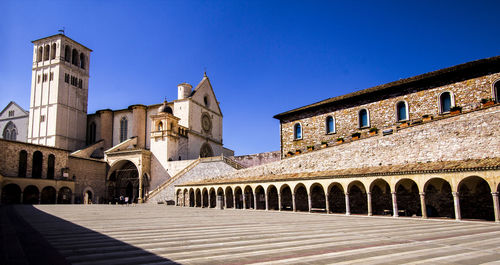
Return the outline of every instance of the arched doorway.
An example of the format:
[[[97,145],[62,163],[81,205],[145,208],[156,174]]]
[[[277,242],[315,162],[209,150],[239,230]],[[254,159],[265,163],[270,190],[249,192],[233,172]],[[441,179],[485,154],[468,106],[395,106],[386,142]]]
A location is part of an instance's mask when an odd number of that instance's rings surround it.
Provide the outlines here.
[[[335,213],[345,213],[346,208],[345,199],[345,195],[344,190],[341,184],[337,183],[331,183],[329,189],[329,197],[328,195],[329,202],[328,200],[330,212]]]
[[[189,206],[191,207],[195,207],[195,194],[193,189],[191,188],[189,191]]]
[[[83,201],[84,204],[92,204],[93,197],[93,193],[89,190],[88,190],[84,192]]]
[[[454,209],[454,203],[450,184],[446,180],[439,178],[435,178],[428,180],[424,187],[426,209],[426,213],[428,217],[440,217],[455,218]]]
[[[254,206],[254,198],[252,188],[250,186],[246,186],[244,191],[245,195],[245,199],[246,209],[255,209]]]
[[[392,213],[392,197],[390,187],[386,181],[382,179],[377,179],[371,183],[371,187],[370,189],[371,193],[372,211],[372,215],[386,215]]]
[[[225,195],[226,193],[226,204],[227,204],[226,208],[234,208],[233,195],[233,193],[231,187],[227,187],[226,190]]]
[[[364,185],[359,181],[355,181],[350,183],[348,188],[349,198],[349,204],[350,212],[353,214],[367,214],[367,200],[366,191]]]
[[[217,196],[216,203],[220,198],[221,202],[219,203],[223,204],[220,206],[225,207],[224,198],[224,191],[220,186],[217,190]]]
[[[200,189],[196,189],[195,204],[196,207],[202,207],[201,198],[201,193]]]
[[[234,194],[235,198],[235,208],[238,209],[243,209],[243,200],[242,189],[240,187],[236,187],[235,190]]]
[[[270,185],[268,188],[267,196],[268,200],[268,209],[271,210],[279,210],[279,201],[277,188],[273,185]]]
[[[287,186],[286,184],[281,187],[281,204],[282,210],[292,211],[293,209],[293,201],[291,189],[288,185]]]
[[[40,201],[41,204],[55,204],[56,202],[56,192],[55,188],[51,187],[52,186],[47,186],[42,189]]]
[[[32,185],[25,187],[23,194],[23,203],[26,204],[38,204],[39,202],[39,191],[37,187]]]
[[[209,206],[208,197],[208,191],[205,187],[203,190],[202,197],[203,195],[202,200],[202,207],[207,208]]]
[[[204,158],[207,157],[213,157],[213,152],[211,147],[210,144],[206,143],[205,143],[201,146],[200,151],[200,157]]]
[[[177,190],[176,197],[176,202],[177,206],[181,206],[182,204],[182,194],[181,190]]]
[[[57,202],[59,204],[71,204],[71,202],[72,192],[70,188],[66,187],[61,187],[58,193],[58,197]]]
[[[421,216],[421,210],[419,190],[417,185],[414,180],[408,179],[401,179],[396,185],[396,192],[398,211],[399,211],[398,216],[411,216],[415,215],[417,216]]]
[[[255,190],[256,202],[256,209],[266,210],[266,205],[265,194],[264,190],[262,186],[257,186]]]
[[[139,193],[139,177],[137,168],[133,162],[126,160],[122,160],[113,165],[109,178],[107,182],[108,190],[108,194],[111,198],[107,199],[113,201],[117,201],[121,196],[128,197],[128,203],[135,203],[138,201]]]
[[[183,206],[187,207],[188,205],[189,207],[189,194],[187,189],[186,188],[183,192],[183,201],[184,199]]]
[[[209,207],[211,208],[215,208],[216,206],[216,194],[215,189],[211,188],[209,194],[209,205],[210,203]]]
[[[295,201],[296,211],[309,211],[308,197],[307,190],[303,184],[298,184],[295,188]]]
[[[40,151],[39,151],[35,151],[33,155],[32,166],[32,177],[35,178],[41,178],[42,176],[43,155]]]
[[[17,204],[21,203],[21,190],[19,186],[15,184],[8,184],[2,188],[2,194],[1,203],[4,204]]]
[[[311,211],[327,212],[326,211],[326,200],[325,193],[323,188],[320,184],[316,183],[311,186],[310,194],[311,192]]]
[[[459,183],[458,189],[460,201],[460,209],[462,218],[478,219],[489,220],[494,220],[493,200],[491,194],[491,190],[489,185],[483,178],[475,176],[471,176],[464,179]]]

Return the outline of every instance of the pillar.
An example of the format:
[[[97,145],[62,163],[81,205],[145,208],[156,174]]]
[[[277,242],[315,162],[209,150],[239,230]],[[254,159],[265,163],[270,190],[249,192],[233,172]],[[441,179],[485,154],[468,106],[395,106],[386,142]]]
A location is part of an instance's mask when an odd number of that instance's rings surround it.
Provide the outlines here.
[[[330,212],[329,201],[329,197],[328,193],[325,193],[325,201],[326,213],[329,214]]]
[[[21,191],[20,196],[20,204],[23,204],[23,191]]]
[[[372,210],[372,199],[371,192],[367,192],[367,208],[368,216],[372,216],[373,215]]]
[[[269,209],[269,204],[268,199],[267,192],[264,193],[265,197],[265,210],[268,211]]]
[[[233,208],[236,209],[237,208],[236,205],[236,195],[234,192],[232,197],[233,199]]]
[[[397,193],[395,192],[390,193],[392,194],[393,213],[393,217],[397,217],[399,216],[398,213],[397,196]]]
[[[345,193],[345,197],[346,211],[346,215],[350,215],[351,214],[350,210],[349,199],[349,193]]]
[[[296,204],[295,195],[296,194],[292,193],[292,208],[294,209],[292,209],[295,213],[296,211]]]
[[[143,201],[143,196],[142,198],[143,190],[143,177],[142,170],[140,170],[138,171],[139,175],[139,184],[138,191],[139,189],[138,199],[138,203],[142,203]],[[139,166],[140,167],[142,167],[140,163]],[[132,198],[129,199],[132,200]]]
[[[500,222],[500,208],[498,194],[500,193],[496,192],[492,192],[493,202],[494,210],[495,222]]]
[[[246,209],[246,197],[245,193],[242,193],[243,201],[243,209]]]
[[[56,191],[56,197],[55,204],[58,204],[59,192]]]
[[[308,208],[309,212],[312,212],[312,203],[311,192],[309,192],[308,195]]]
[[[282,211],[281,195],[279,192],[278,195],[278,211]]]
[[[209,209],[211,206],[211,194],[208,190],[207,192],[208,206]],[[195,203],[196,201],[196,192],[195,194]]]
[[[453,197],[454,201],[455,218],[457,221],[461,220],[460,204],[459,197],[459,193],[457,192],[452,192]]]
[[[223,193],[222,197],[223,195],[223,204],[224,202],[223,208],[227,208],[227,199],[226,194]]]
[[[425,200],[425,192],[419,192],[420,196],[421,210],[422,218],[426,219],[427,218],[427,214]]]

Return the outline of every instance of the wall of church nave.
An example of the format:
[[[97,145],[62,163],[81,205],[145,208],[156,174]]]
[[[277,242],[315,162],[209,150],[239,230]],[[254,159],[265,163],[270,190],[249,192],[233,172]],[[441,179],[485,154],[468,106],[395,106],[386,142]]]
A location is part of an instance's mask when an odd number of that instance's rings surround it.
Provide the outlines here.
[[[235,156],[229,157],[233,160],[246,167],[251,167],[265,164],[273,162],[280,161],[281,159],[281,155],[280,151],[275,151],[271,152],[267,152],[247,155]]]
[[[130,110],[122,110],[114,113],[113,120],[113,143],[112,145],[114,146],[120,143],[121,125],[121,121],[126,121],[127,126],[126,135],[125,139],[128,139],[132,137],[133,117],[132,111]]]
[[[384,166],[443,161],[491,158],[499,157],[500,149],[500,130],[496,129],[500,127],[500,106],[487,109],[457,116],[423,125],[407,128],[387,136],[380,135],[294,156],[280,161],[237,171],[227,176],[228,178],[257,176],[262,175],[295,173]]]
[[[203,180],[217,177],[226,173],[231,172],[237,170],[227,164],[223,161],[208,161],[206,162],[201,162],[179,178],[175,180],[166,187],[164,188],[158,193],[157,192],[155,196],[147,198],[147,203],[154,203],[170,201],[175,201],[175,185],[179,185],[183,183]]]
[[[91,197],[92,203],[103,203],[106,193],[106,169],[107,165],[106,162],[98,160],[88,159],[69,156],[68,163],[70,170],[69,174],[75,182],[75,203],[84,203],[86,193],[90,191],[92,195]]]
[[[194,104],[190,104],[189,128],[205,137],[208,137],[216,141],[221,142],[222,140],[222,116],[213,111],[209,111],[201,105],[193,103]],[[205,130],[202,125],[202,116],[207,116],[210,120],[210,130]],[[216,104],[213,101],[212,104]]]
[[[159,160],[153,152],[151,159],[151,173],[150,190],[153,190],[166,181],[177,174],[180,171],[185,168],[196,160],[187,160],[175,161]]]

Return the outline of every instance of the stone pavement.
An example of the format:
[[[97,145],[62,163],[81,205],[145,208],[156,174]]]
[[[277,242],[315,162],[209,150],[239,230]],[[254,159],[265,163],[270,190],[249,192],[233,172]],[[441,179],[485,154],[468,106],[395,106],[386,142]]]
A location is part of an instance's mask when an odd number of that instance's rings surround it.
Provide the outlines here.
[[[105,205],[39,205],[35,206],[16,206],[15,211],[29,223],[69,262],[75,264],[241,264],[332,264],[383,264],[470,264],[491,263],[500,264],[500,224],[481,222],[459,222],[448,220],[422,220],[406,218],[351,216],[246,210],[223,210],[154,205],[125,206]]]

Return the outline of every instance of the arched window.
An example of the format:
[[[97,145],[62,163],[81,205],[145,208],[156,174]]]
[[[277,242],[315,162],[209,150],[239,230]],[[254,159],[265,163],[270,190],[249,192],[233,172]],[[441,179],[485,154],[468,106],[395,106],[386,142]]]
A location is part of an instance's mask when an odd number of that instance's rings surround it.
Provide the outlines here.
[[[332,116],[328,116],[326,119],[326,133],[328,133],[326,134],[335,133],[335,124],[334,120]]]
[[[44,50],[44,61],[47,60],[49,60],[50,48],[50,46],[49,45],[45,45]]]
[[[66,45],[65,48],[64,59],[66,62],[70,62],[71,60],[70,61],[71,57],[71,49],[69,45]]]
[[[494,85],[493,92],[493,96],[496,103],[499,103],[500,101],[500,96],[499,92],[500,88],[500,80],[498,80]]]
[[[54,42],[51,47],[51,59],[55,59],[56,57],[56,45]]]
[[[211,147],[208,143],[204,143],[201,148],[200,151],[200,157],[213,157],[213,152]]]
[[[449,112],[453,104],[452,105],[452,100],[451,93],[449,92],[443,92],[440,96],[440,111],[441,113],[445,113]]]
[[[43,154],[39,151],[35,151],[33,155],[32,172],[32,177],[35,178],[41,178],[42,174],[43,156]]]
[[[296,123],[294,126],[294,139],[302,139],[302,128],[300,123]]]
[[[20,150],[19,157],[18,174],[18,177],[26,177],[27,163],[27,151],[23,150],[21,152]]]
[[[85,56],[82,52],[80,55],[80,67],[83,69],[85,69],[85,62],[86,64]]]
[[[369,115],[367,109],[362,109],[359,111],[358,118],[359,128],[363,128],[368,127],[370,126]]]
[[[54,175],[55,169],[54,170],[55,164],[55,156],[52,154],[51,153],[48,157],[47,177],[47,179],[54,179]]]
[[[409,119],[408,116],[408,114],[407,105],[405,101],[399,101],[396,105],[396,109],[397,121],[404,121]]]
[[[72,64],[78,66],[78,62],[79,64],[78,59],[79,59],[78,56],[78,51],[75,49],[73,49],[72,52]]]
[[[89,145],[95,143],[96,139],[96,126],[95,122],[91,122],[89,126],[88,132],[88,136],[87,141]]]
[[[37,58],[37,62],[41,62],[43,59],[43,47],[39,47],[38,49]]]
[[[2,137],[7,140],[13,140],[13,141],[17,140],[17,129],[15,125],[12,121],[9,121],[5,127],[3,132],[3,136]]]
[[[127,138],[128,125],[128,121],[126,117],[123,117],[120,121],[120,142],[127,140],[128,136]]]
[[[163,123],[160,121],[158,124],[157,128],[159,128],[156,130],[160,131],[163,131]]]

